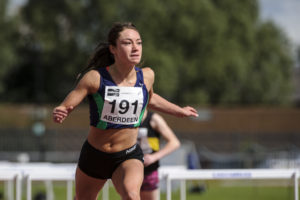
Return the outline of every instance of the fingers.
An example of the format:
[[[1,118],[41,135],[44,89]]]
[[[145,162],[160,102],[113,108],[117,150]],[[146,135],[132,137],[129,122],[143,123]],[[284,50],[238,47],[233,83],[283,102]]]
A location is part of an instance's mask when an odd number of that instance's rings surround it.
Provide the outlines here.
[[[74,108],[73,106],[66,107],[62,106],[60,106],[55,108],[54,107],[53,114],[53,121],[57,123],[62,123],[68,115]]]
[[[191,110],[191,116],[196,117],[198,117],[199,116],[197,110],[191,107],[190,112]]]
[[[193,117],[198,117],[199,116],[197,112],[197,110],[192,107],[188,106],[187,106],[183,108],[186,112],[185,115],[186,113],[186,117],[192,116]]]
[[[60,108],[55,108],[53,111],[53,118],[54,122],[61,123],[62,123],[64,119],[65,119],[68,114],[69,113],[65,110],[59,109]]]

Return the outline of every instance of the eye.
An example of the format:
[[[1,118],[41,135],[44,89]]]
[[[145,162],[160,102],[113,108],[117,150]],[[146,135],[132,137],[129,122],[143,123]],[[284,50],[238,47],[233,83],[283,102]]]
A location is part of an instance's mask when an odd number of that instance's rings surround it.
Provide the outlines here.
[[[122,44],[126,45],[130,45],[132,43],[128,41],[123,41]]]

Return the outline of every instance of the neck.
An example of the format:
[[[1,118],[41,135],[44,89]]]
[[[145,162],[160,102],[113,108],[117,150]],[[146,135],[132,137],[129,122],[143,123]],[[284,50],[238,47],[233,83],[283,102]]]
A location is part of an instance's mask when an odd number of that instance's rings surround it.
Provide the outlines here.
[[[118,65],[115,63],[109,67],[109,71],[112,77],[117,84],[125,84],[123,85],[131,84],[135,83],[136,79],[136,74],[134,66],[129,66],[127,67],[123,65]]]

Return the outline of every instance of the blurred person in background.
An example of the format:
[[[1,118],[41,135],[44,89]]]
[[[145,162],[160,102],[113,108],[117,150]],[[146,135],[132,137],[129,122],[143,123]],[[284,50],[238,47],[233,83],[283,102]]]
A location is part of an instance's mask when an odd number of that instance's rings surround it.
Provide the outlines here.
[[[141,189],[141,200],[157,200],[159,194],[158,190],[159,184],[158,167],[159,169],[159,160],[174,151],[180,147],[180,143],[178,139],[172,130],[168,125],[161,115],[145,110],[142,122],[139,129],[138,136],[138,142],[144,154],[144,178]],[[166,144],[160,150],[160,143],[161,135],[166,142]]]
[[[197,116],[197,111],[193,108],[188,106],[182,108],[166,100],[153,92],[154,73],[150,67],[141,68],[135,67],[140,63],[142,54],[142,39],[136,27],[131,23],[115,23],[109,32],[107,43],[103,43],[99,44],[90,59],[87,66],[80,75],[76,87],[71,91],[60,105],[54,108],[53,113],[53,121],[61,124],[75,107],[79,105],[86,96],[88,98],[90,107],[90,127],[87,139],[84,143],[80,154],[75,176],[76,200],[95,200],[98,194],[108,179],[111,179],[117,192],[119,193],[122,199],[127,199],[136,200],[140,199],[140,190],[143,179],[143,152],[137,142],[138,128],[140,124],[147,105],[152,109],[180,117]]]

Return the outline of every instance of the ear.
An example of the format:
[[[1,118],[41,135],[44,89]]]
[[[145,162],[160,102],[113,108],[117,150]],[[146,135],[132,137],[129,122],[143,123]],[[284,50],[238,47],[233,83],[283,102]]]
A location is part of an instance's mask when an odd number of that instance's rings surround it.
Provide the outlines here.
[[[109,49],[112,54],[114,55],[116,50],[115,51],[115,46],[111,45],[109,45]]]

